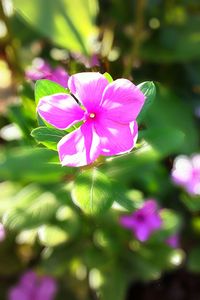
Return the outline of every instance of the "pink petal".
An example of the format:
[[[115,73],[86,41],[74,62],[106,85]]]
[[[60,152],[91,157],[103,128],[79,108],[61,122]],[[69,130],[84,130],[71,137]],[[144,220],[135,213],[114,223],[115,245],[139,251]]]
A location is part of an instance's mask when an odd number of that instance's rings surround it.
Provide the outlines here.
[[[57,83],[66,88],[68,87],[68,82],[69,76],[68,74],[63,67],[58,66],[58,67],[54,69],[56,70],[53,70],[51,74],[47,77],[45,78],[51,80]]]
[[[39,286],[37,288],[37,295],[36,300],[49,300],[54,299],[57,289],[57,285],[55,280],[53,278],[47,277],[43,277],[40,279]]]
[[[46,61],[41,58],[35,58],[33,61],[32,66],[28,67],[25,73],[27,79],[33,80],[37,80],[46,78],[51,72],[52,71],[50,66]]]
[[[109,84],[106,88],[103,94],[103,99],[101,105],[105,110],[105,117],[118,122],[123,123],[127,123],[131,122],[136,119],[144,103],[145,99],[144,94],[140,91],[138,87],[136,86],[130,81],[126,79],[118,79]]]
[[[152,232],[155,230],[157,230],[161,228],[162,224],[162,220],[158,213],[157,214],[156,213],[152,214],[152,215],[148,217],[147,224],[150,230],[151,228]]]
[[[132,229],[134,224],[135,224],[135,221],[132,216],[122,216],[120,219],[120,221],[121,225],[125,227],[126,228]]]
[[[191,194],[192,195],[200,195],[200,181],[198,176],[198,178],[192,177],[194,178],[190,178],[192,179],[183,186],[186,188],[187,192]]]
[[[42,98],[39,102],[37,109],[38,112],[41,117],[50,124],[59,129],[65,129],[80,121],[84,119],[84,110],[80,108],[80,107],[72,96],[62,93],[60,94],[55,94],[50,96],[46,96]]]
[[[85,122],[80,128],[72,132],[61,139],[58,144],[58,149],[60,160],[63,166],[70,166],[77,167],[86,165],[90,164],[98,157],[100,153],[99,146],[100,142],[97,133],[95,132],[93,124],[89,122]]]
[[[150,199],[146,201],[143,206],[140,210],[141,211],[147,215],[151,215],[151,214],[155,213],[158,208],[156,201],[152,199],[152,200]]]
[[[174,163],[172,171],[172,180],[177,184],[184,185],[191,180],[192,176],[193,168],[191,161],[188,157],[184,155],[179,155],[174,161]]]
[[[31,289],[36,285],[37,279],[36,273],[30,270],[31,271],[28,271],[21,276],[20,281],[20,285],[29,289]]]
[[[4,227],[2,223],[0,223],[0,242],[2,242],[6,237],[6,232]]]
[[[101,74],[97,72],[82,72],[84,73],[79,73],[71,76],[68,82],[68,86],[72,94],[74,94],[79,100],[87,109],[90,112],[96,108],[100,104],[102,97],[103,92],[108,83],[107,79]]]
[[[149,228],[145,225],[141,226],[136,228],[138,229],[133,229],[133,231],[138,240],[141,240],[139,241],[143,242],[147,240],[148,240],[149,237],[151,232],[150,232]]]
[[[130,152],[134,146],[136,142],[138,133],[137,123],[135,121],[129,124],[122,124],[106,119],[102,119],[95,123],[95,127],[98,135],[99,135],[101,144],[101,154],[105,156],[109,156]]]
[[[8,299],[11,300],[30,300],[31,298],[30,294],[25,291],[27,290],[20,287],[13,287],[15,288],[11,288],[9,292]]]
[[[180,238],[178,234],[175,234],[169,237],[168,238],[166,241],[167,244],[173,248],[178,248],[180,245]]]

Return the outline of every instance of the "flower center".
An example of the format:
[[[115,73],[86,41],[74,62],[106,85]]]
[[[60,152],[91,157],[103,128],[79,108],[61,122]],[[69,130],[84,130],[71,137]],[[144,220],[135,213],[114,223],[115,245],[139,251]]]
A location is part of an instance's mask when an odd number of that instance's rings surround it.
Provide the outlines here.
[[[95,113],[90,113],[89,116],[89,118],[94,119],[96,115]]]
[[[145,216],[142,214],[138,214],[137,216],[137,220],[139,223],[143,223],[145,220]]]

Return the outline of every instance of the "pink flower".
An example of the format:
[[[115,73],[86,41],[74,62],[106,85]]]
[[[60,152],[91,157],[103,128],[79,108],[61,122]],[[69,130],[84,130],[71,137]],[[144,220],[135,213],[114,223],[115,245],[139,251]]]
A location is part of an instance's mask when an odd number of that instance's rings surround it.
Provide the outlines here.
[[[191,157],[186,157],[188,156],[182,155],[178,156],[174,161],[172,172],[172,178],[173,182],[180,186],[184,187],[189,194],[194,195],[200,195],[200,154],[196,154]]]
[[[55,82],[61,85],[66,88],[67,88],[67,84],[69,76],[63,67],[59,66],[54,69],[50,66],[47,62],[40,58],[35,58],[31,67],[28,68],[25,73],[26,74],[26,78],[32,80],[47,79]]]
[[[179,235],[177,234],[175,234],[171,236],[166,240],[166,242],[170,247],[174,248],[178,248],[180,243],[179,239]]]
[[[97,54],[94,54],[89,57],[86,56],[80,53],[79,53],[73,52],[75,53],[71,53],[72,57],[77,61],[81,63],[87,68],[91,68],[96,66],[100,66],[100,62]]]
[[[144,203],[144,205],[140,209],[130,215],[128,215],[121,217],[120,222],[123,227],[127,228],[132,230],[135,235],[137,239],[143,242],[149,239],[150,235],[155,231],[161,228],[162,222],[157,206],[157,204],[155,200],[149,200]]]
[[[4,240],[6,236],[6,235],[5,229],[2,223],[0,223],[0,242]]]
[[[33,272],[32,271],[28,271],[21,277],[19,283],[15,286],[10,289],[8,299],[11,300],[53,300],[55,296],[57,288],[56,281],[52,278],[47,276],[39,277]]]
[[[200,106],[199,106],[198,107],[197,106],[195,110],[195,114],[199,119],[200,117]]]
[[[73,96],[66,94],[59,94],[43,97],[39,102],[37,109],[39,115],[49,123],[59,129],[65,129],[81,121],[82,125],[77,129],[62,138],[58,144],[58,149],[60,160],[63,166],[73,166],[77,167],[90,164],[97,159],[100,155],[107,156],[117,155],[131,151],[135,144],[138,132],[136,119],[144,103],[145,98],[141,91],[132,83],[128,80],[124,79],[119,79],[109,83],[102,74],[94,72],[77,73],[70,77],[68,82],[68,86]],[[80,106],[75,100],[75,96],[81,104]]]

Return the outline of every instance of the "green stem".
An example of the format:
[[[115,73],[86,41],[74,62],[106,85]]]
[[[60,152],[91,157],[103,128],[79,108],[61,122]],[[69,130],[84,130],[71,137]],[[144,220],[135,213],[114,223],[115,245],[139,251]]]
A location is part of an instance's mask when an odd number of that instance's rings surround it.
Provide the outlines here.
[[[145,20],[144,13],[147,1],[148,0],[137,0],[135,6],[135,21],[133,25],[134,27],[133,39],[132,41],[133,43],[132,50],[129,56],[128,56],[125,64],[124,77],[128,77],[127,78],[131,77],[131,72],[134,65],[138,61],[139,57],[139,53],[141,45],[143,41],[144,37],[143,30],[144,32],[144,22]]]

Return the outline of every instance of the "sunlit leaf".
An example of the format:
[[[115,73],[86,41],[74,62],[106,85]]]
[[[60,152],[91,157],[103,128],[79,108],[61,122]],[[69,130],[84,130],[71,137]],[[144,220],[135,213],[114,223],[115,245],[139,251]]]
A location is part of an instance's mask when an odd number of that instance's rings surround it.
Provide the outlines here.
[[[144,105],[137,119],[139,123],[140,122],[143,120],[145,114],[148,109],[152,104],[155,98],[156,94],[156,89],[155,84],[151,81],[147,81],[138,85],[138,87],[142,92],[145,96],[146,97]]]
[[[8,211],[4,214],[3,219],[5,225],[11,229],[18,230],[33,228],[43,224],[51,219],[55,215],[55,211],[58,207],[58,203],[55,197],[52,193],[48,192],[43,192],[36,186],[31,184],[20,191],[13,199],[13,204]]]
[[[58,156],[56,152],[48,149],[37,149],[32,147],[28,148],[24,148],[14,148],[11,150],[1,151],[0,160],[0,180],[9,180],[27,182],[25,183],[34,182],[41,182],[45,183],[55,182],[59,182],[65,174],[72,171],[72,168],[62,168],[58,162]]]
[[[103,75],[108,81],[109,83],[113,82],[113,79],[111,75],[107,72],[106,71]]]
[[[40,228],[38,233],[40,242],[45,246],[50,247],[56,246],[62,243],[67,241],[69,238],[68,234],[66,231],[59,227],[54,225],[45,225]]]
[[[71,0],[56,0],[58,1],[50,0],[46,1],[36,0],[32,1],[20,0],[13,0],[14,7],[20,16],[43,35],[48,38],[54,43],[60,46],[68,49],[72,51],[76,51],[87,54],[91,51],[91,41],[97,33],[96,28],[94,25],[98,8],[96,0],[87,0],[83,1],[79,0],[69,1]]]
[[[31,132],[31,134],[35,139],[38,143],[44,144],[47,148],[58,151],[57,150],[57,144],[61,139],[63,137],[67,134],[67,132],[53,128],[43,127],[38,127]]]
[[[109,178],[104,174],[97,170],[98,169],[93,168],[85,171],[78,175],[75,181],[74,186],[72,193],[73,200],[85,213],[90,214],[97,214],[102,213],[108,209],[111,205],[114,200],[114,196],[112,192],[111,185]]]
[[[41,79],[43,80],[38,80],[35,85],[35,97],[36,105],[38,102],[42,97],[51,95],[59,93],[68,93],[66,89],[60,85],[52,81],[45,79]]]

